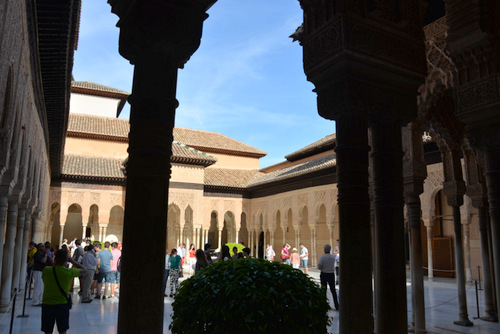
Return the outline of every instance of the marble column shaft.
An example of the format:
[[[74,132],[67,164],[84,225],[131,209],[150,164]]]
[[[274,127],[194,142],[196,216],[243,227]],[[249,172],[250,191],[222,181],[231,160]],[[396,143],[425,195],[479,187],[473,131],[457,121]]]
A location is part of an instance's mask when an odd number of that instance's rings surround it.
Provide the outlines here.
[[[24,279],[26,278],[27,268],[27,264],[25,258],[26,255],[27,257],[27,252],[30,240],[29,241],[29,236],[31,224],[31,215],[29,210],[25,216],[25,218],[23,230],[23,241],[21,254],[23,255],[23,260],[21,261],[20,278],[19,283],[19,287],[23,287],[24,285]]]
[[[340,114],[336,121],[336,145],[337,163],[340,249],[342,250],[342,264],[340,268],[340,290],[342,294],[340,301],[339,333],[344,334],[361,333],[373,333],[371,250],[370,205],[368,193],[368,123],[366,115],[353,113]]]
[[[3,242],[5,239],[5,234],[7,218],[8,197],[6,196],[0,196],[0,240]],[[3,269],[3,261],[4,247],[1,246],[3,245],[0,241],[0,277],[1,277]]]
[[[495,310],[495,306],[493,292],[491,275],[490,256],[490,246],[488,234],[488,228],[487,209],[483,206],[478,206],[478,212],[479,228],[480,236],[482,265],[484,298],[484,310],[487,315],[480,318],[483,320],[497,322],[498,320],[498,316]]]
[[[26,218],[26,203],[23,203],[20,207],[18,213],[16,237],[15,241],[14,252],[14,263],[12,281],[12,288],[16,288],[19,290],[20,286],[22,285],[24,276],[21,272],[22,262],[26,262],[26,255],[22,252],[25,241],[24,238],[24,227]]]
[[[398,122],[386,120],[377,122],[372,125],[372,153],[374,189],[375,225],[375,256],[377,260],[375,264],[375,312],[376,316],[375,333],[408,333],[406,290],[406,274],[404,236],[403,193],[402,139],[401,126]]]
[[[460,206],[456,205],[452,207],[453,209],[453,216],[454,232],[455,236],[454,240],[455,250],[455,267],[458,293],[458,297],[459,319],[453,323],[463,326],[470,326],[474,325],[470,321],[468,317],[467,304],[466,291],[465,287],[466,283],[465,275],[464,256],[463,247],[462,228],[460,210]]]
[[[146,258],[135,249],[147,249],[152,244],[164,244],[167,239],[167,225],[168,191],[171,168],[170,161],[172,154],[173,133],[175,113],[178,103],[176,99],[177,65],[175,61],[166,55],[145,50],[135,59],[134,78],[132,94],[129,98],[131,105],[129,143],[129,158],[127,166],[127,181],[123,235],[123,243],[135,247],[124,247],[122,252],[123,258],[118,319],[118,333],[138,333],[142,332],[159,333],[163,330],[164,303],[163,288],[165,256],[163,247],[154,247]],[[137,272],[136,263],[142,263],[142,269]],[[137,289],[147,283],[147,289]],[[136,222],[142,222],[140,227]]]
[[[427,240],[427,244],[428,264],[428,278],[429,280],[433,280],[433,251],[432,242],[433,238],[432,231],[432,226],[426,226]]]
[[[500,148],[496,147],[493,149],[489,149],[485,151],[485,176],[488,193],[488,197],[490,217],[491,239],[491,247],[493,255],[494,267],[494,274],[495,280],[494,285],[496,289],[496,294],[497,308],[500,303]]]
[[[418,195],[408,196],[407,197],[408,219],[410,228],[411,246],[411,271],[412,293],[412,297],[413,313],[415,325],[415,334],[422,334],[426,333],[425,308],[424,292],[422,252],[422,242],[420,220],[421,203]]]
[[[18,209],[19,205],[17,200],[9,201],[7,220],[7,228],[5,236],[5,241],[3,257],[1,280],[2,285],[0,291],[0,310],[4,310],[8,307],[12,292],[12,279],[14,263],[14,249],[16,234],[16,230],[18,218]]]

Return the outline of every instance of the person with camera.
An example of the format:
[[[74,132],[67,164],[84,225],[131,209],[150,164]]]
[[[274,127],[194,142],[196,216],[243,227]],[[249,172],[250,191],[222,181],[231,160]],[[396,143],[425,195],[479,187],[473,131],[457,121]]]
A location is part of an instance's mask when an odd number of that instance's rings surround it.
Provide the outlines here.
[[[82,265],[69,256],[68,251],[64,249],[60,249],[55,253],[54,262],[54,266],[48,266],[43,269],[42,276],[44,284],[42,307],[42,326],[41,330],[46,333],[52,333],[54,328],[54,324],[57,323],[58,332],[64,334],[69,328],[69,311],[72,305],[72,301],[69,292],[73,278],[86,273]],[[74,266],[71,268],[65,267],[69,261]]]

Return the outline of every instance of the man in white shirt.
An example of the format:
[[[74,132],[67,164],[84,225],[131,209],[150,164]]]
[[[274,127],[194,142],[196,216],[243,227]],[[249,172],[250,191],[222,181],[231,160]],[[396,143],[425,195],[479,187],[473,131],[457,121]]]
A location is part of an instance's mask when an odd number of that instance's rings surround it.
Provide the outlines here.
[[[320,258],[318,264],[318,268],[321,271],[320,276],[320,281],[322,286],[325,287],[325,293],[327,289],[327,284],[329,285],[333,298],[334,303],[336,310],[339,310],[339,304],[336,291],[335,284],[335,256],[331,254],[331,245],[327,244],[324,247],[324,253]]]
[[[304,269],[304,273],[307,274],[308,274],[308,249],[302,244],[304,243],[300,243],[299,246],[301,250],[300,257],[301,261],[301,265]]]

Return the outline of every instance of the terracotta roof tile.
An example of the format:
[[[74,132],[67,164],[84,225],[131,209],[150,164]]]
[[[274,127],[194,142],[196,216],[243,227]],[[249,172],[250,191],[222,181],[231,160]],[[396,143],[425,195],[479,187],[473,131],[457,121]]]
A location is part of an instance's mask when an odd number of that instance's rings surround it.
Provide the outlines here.
[[[96,135],[112,137],[120,137],[124,139],[128,138],[128,134],[130,129],[129,121],[125,119],[121,119],[99,116],[80,114],[69,114],[68,133],[75,132],[73,133]]]
[[[324,138],[323,138],[294,152],[284,157],[290,161],[295,161],[300,159],[306,157],[332,149],[333,149],[335,144],[336,138],[336,133],[325,136]]]
[[[67,176],[82,177],[113,178],[124,178],[123,159],[119,159],[100,157],[94,157],[74,155],[65,155],[64,158],[62,174]],[[200,165],[207,167],[215,163],[216,158],[182,144],[174,142],[172,146],[173,155],[171,159],[172,163],[178,163]]]
[[[190,146],[202,149],[203,150],[208,151],[208,149],[222,152],[227,151],[234,152],[249,153],[264,157],[267,153],[254,147],[229,137],[219,133],[213,132],[176,127],[174,130],[174,138],[178,141]]]
[[[119,94],[126,95],[130,95],[130,93],[114,88],[106,86],[91,82],[92,81],[72,81],[71,85],[73,89],[74,88],[80,88],[88,90]]]
[[[65,155],[63,163],[62,172],[63,176],[87,177],[108,178],[125,178],[123,167],[123,159],[104,158],[73,155]]]
[[[176,163],[180,163],[201,165],[206,167],[213,164],[218,160],[212,156],[198,150],[190,147],[184,144],[174,141],[172,145],[172,154],[171,162]]]
[[[220,186],[236,188],[245,188],[247,183],[254,175],[258,173],[258,170],[227,169],[225,168],[205,168],[205,179],[204,184],[210,186]]]
[[[318,171],[336,166],[336,161],[335,154],[332,154],[291,166],[286,167],[269,173],[261,173],[255,174],[253,178],[247,183],[247,187],[250,187],[273,182],[283,180],[310,173]]]
[[[222,153],[227,152],[246,154],[261,157],[268,153],[219,133],[192,129],[175,127],[173,132],[175,141],[182,143],[200,150],[214,153],[218,152]],[[68,132],[70,133],[81,135],[83,134],[90,135],[122,138],[127,140],[130,128],[129,121],[125,119],[121,119],[106,117],[81,114],[69,114]]]

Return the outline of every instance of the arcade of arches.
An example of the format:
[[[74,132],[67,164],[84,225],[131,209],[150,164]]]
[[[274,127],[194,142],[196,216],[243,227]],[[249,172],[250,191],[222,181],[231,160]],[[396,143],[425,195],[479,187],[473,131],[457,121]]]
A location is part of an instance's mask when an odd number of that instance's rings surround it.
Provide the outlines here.
[[[412,287],[412,316],[416,334],[426,332],[423,275],[455,275],[457,284],[457,325],[470,326],[465,289],[480,265],[484,282],[484,321],[497,321],[500,296],[500,60],[500,4],[495,0],[399,0],[389,1],[299,0],[304,13],[303,23],[291,37],[303,48],[303,64],[307,79],[314,84],[320,116],[336,121],[336,132],[286,156],[282,164],[259,169],[259,159],[265,152],[219,134],[174,127],[177,71],[198,48],[206,12],[217,0],[109,1],[113,12],[120,17],[120,51],[135,67],[130,122],[112,118],[107,111],[97,115],[69,114],[70,97],[96,96],[113,101],[120,111],[129,94],[93,83],[71,82],[71,70],[78,34],[79,0],[58,1],[2,1],[0,6],[0,94],[0,230],[1,310],[5,310],[14,288],[20,288],[25,267],[23,259],[29,240],[60,243],[62,238],[86,236],[101,240],[122,240],[124,244],[118,331],[157,333],[163,331],[163,281],[165,248],[150,245],[176,246],[179,242],[214,245],[245,240],[255,256],[262,256],[262,246],[271,242],[278,250],[284,241],[295,246],[302,241],[311,251],[311,265],[315,266],[323,245],[339,238],[342,258],[340,289],[342,293],[339,321],[340,333],[407,333],[406,264],[410,263]],[[148,249],[150,256],[145,257],[133,248]],[[169,21],[157,15],[175,12]],[[144,12],[151,20],[135,17]]]

